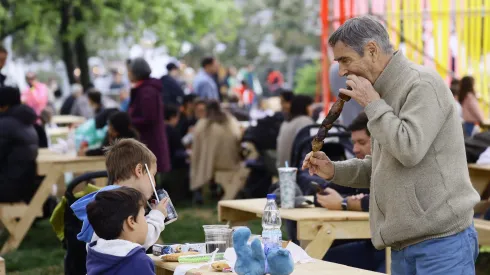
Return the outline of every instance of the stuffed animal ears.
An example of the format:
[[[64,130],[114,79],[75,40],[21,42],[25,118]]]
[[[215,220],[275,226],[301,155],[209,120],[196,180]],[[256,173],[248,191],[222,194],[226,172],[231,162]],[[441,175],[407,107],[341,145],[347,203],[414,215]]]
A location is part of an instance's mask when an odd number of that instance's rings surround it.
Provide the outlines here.
[[[237,250],[237,246],[240,247],[241,247],[248,244],[247,243],[251,235],[251,233],[250,229],[246,227],[241,227],[243,228],[238,228],[233,234],[233,245],[235,249],[236,250]]]

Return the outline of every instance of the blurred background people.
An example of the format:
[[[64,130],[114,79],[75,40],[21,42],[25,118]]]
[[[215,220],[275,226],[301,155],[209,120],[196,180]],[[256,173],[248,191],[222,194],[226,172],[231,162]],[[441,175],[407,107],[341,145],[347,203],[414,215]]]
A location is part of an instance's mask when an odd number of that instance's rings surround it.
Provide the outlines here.
[[[129,66],[128,76],[133,85],[131,90],[130,103],[128,112],[135,129],[139,132],[141,141],[154,153],[157,158],[157,172],[167,172],[171,170],[170,157],[164,120],[164,110],[163,101],[161,97],[162,85],[161,80],[150,77],[151,69],[148,63],[142,58],[137,58],[130,61]]]

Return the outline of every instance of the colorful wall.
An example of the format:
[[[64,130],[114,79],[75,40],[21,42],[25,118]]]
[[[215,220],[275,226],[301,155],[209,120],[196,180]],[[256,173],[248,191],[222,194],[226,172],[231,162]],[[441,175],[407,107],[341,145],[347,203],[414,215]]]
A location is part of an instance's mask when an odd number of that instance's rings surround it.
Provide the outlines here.
[[[323,28],[322,37],[322,47],[324,56],[328,56],[326,39],[330,33],[346,20],[352,17],[368,14],[376,16],[388,29],[394,48],[402,50],[412,61],[435,68],[444,79],[449,83],[453,77],[460,78],[466,75],[472,75],[476,81],[476,89],[480,97],[480,101],[488,117],[489,115],[490,99],[489,95],[490,73],[490,0],[330,0],[321,0],[321,16]],[[328,83],[328,58],[324,58],[323,67],[323,83]],[[327,85],[324,85],[324,98],[328,98],[329,93]]]

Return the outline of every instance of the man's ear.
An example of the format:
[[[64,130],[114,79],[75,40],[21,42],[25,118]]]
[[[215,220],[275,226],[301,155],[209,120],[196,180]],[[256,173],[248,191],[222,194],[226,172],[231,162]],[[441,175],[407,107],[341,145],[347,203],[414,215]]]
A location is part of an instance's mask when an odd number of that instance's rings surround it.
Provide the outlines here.
[[[368,58],[372,60],[373,63],[376,62],[379,57],[380,52],[378,51],[380,50],[378,46],[374,41],[371,41],[367,43],[364,49],[364,54],[368,56]]]

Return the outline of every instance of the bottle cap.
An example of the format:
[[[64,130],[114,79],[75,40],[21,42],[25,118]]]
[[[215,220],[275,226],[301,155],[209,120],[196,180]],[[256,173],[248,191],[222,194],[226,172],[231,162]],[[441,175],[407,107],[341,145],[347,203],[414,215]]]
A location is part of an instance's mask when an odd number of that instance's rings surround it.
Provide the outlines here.
[[[275,201],[276,197],[276,194],[267,194],[267,199],[270,200],[274,199]]]

